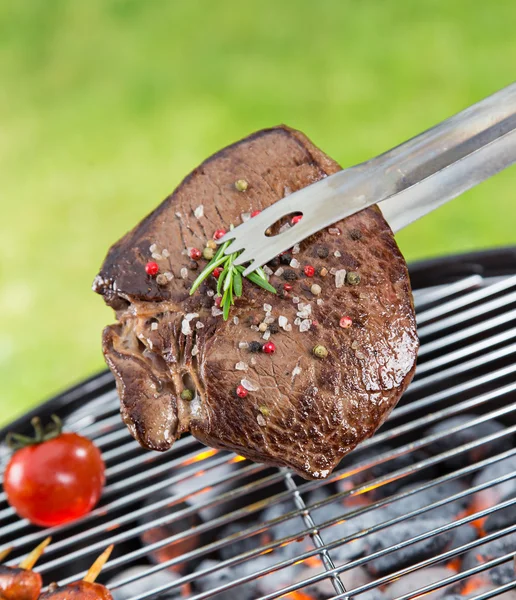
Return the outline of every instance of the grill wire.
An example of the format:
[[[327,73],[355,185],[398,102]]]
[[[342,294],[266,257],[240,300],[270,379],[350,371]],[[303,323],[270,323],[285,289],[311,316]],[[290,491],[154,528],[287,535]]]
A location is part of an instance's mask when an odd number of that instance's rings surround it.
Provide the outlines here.
[[[67,428],[92,438],[102,451],[107,467],[107,482],[101,504],[83,519],[70,525],[41,530],[18,518],[0,493],[0,547],[13,546],[13,559],[7,564],[15,564],[48,534],[54,538],[37,568],[47,584],[57,577],[63,585],[81,578],[94,558],[110,543],[115,543],[115,553],[102,572],[101,581],[106,582],[132,565],[146,566],[107,587],[115,590],[143,579],[149,583],[131,596],[131,600],[142,600],[181,591],[184,597],[199,600],[227,591],[226,598],[242,598],[238,587],[259,577],[279,576],[277,590],[259,596],[260,600],[270,600],[284,596],[298,600],[317,597],[307,590],[325,580],[332,590],[325,598],[374,598],[373,592],[427,567],[444,564],[487,542],[516,532],[516,524],[495,532],[352,587],[344,584],[346,574],[355,568],[494,513],[515,504],[516,497],[457,517],[426,532],[415,532],[393,545],[348,560],[338,560],[338,550],[394,525],[515,478],[516,471],[465,489],[429,504],[410,508],[413,495],[479,472],[484,468],[516,454],[512,446],[440,475],[426,476],[434,467],[498,440],[511,439],[516,431],[516,276],[489,278],[473,275],[448,284],[414,291],[421,345],[417,375],[385,426],[354,453],[325,481],[304,481],[286,469],[253,464],[237,456],[203,447],[191,436],[182,437],[165,455],[142,450],[130,437],[118,414],[118,400],[110,374],[105,373],[75,389],[74,410],[64,418]],[[396,600],[408,600],[473,578],[515,558],[514,551],[459,573],[452,570],[433,584],[424,578]],[[505,424],[505,428],[435,454],[418,455],[419,451],[493,419]],[[203,592],[195,584],[202,578],[229,567],[248,565],[232,579],[221,579]],[[404,502],[406,513],[372,525],[367,517],[396,500]],[[368,504],[360,503],[361,497],[381,488],[410,481],[421,474],[414,489],[396,485],[393,492]],[[343,538],[328,535],[333,525],[352,520],[360,526]],[[483,600],[516,588],[516,579],[488,591],[480,590],[474,600]],[[431,425],[468,413],[472,418],[431,434],[426,431]],[[239,549],[224,560],[202,562],[217,551],[233,547]],[[379,476],[358,484],[345,484],[370,469]],[[310,566],[306,576],[299,580],[288,575],[301,564]],[[153,578],[159,573],[169,573],[174,570],[174,579],[164,583]],[[162,538],[144,538],[147,531],[162,526]],[[224,525],[242,523],[231,535],[221,536]],[[259,516],[276,506],[272,521]],[[286,534],[280,538],[269,533],[281,527]],[[3,465],[9,455],[3,447]],[[417,455],[413,463],[402,459]]]

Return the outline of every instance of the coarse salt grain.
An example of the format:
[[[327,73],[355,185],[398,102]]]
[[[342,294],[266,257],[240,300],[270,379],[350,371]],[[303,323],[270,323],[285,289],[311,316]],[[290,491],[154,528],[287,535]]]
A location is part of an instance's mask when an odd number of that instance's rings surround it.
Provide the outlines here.
[[[213,297],[215,294],[216,293],[212,290],[207,290],[206,294],[207,294],[208,297]]]
[[[164,274],[168,281],[172,281],[170,280],[174,279],[174,276],[172,272],[166,271]]]
[[[214,317],[219,316],[223,314],[223,311],[218,308],[219,307],[213,306],[212,306],[211,310],[213,318]]]
[[[187,336],[190,335],[191,335],[192,331],[190,324],[190,323],[187,319],[183,319],[181,328],[183,335]]]
[[[272,306],[269,304],[264,304],[263,306],[263,310],[266,312],[268,312],[272,311]]]
[[[258,384],[250,379],[245,379],[245,378],[241,380],[241,385],[247,390],[253,392],[253,391],[257,391],[260,389]]]
[[[282,233],[286,231],[291,228],[291,225],[287,222],[280,227],[279,232],[280,233]]]
[[[285,316],[281,315],[280,315],[278,319],[278,324],[282,329],[286,329],[285,328],[288,323],[288,319]]]
[[[200,321],[196,322],[196,329],[199,329],[197,330],[204,328],[204,324]]]
[[[198,313],[187,313],[184,318],[188,321],[190,321],[200,316],[199,315]]]
[[[304,332],[309,331],[309,330],[311,326],[311,320],[307,319],[304,319],[299,326],[299,328],[300,332]]]
[[[255,366],[257,363],[257,359],[255,357],[251,357],[250,361],[251,365]]]
[[[247,349],[249,346],[248,342],[242,341],[238,343],[238,347],[241,349]]]
[[[333,267],[330,270],[330,274],[333,275],[335,275],[337,271],[337,269]]]
[[[192,349],[192,353],[191,351],[192,356],[196,356],[198,354],[199,350],[197,345],[194,345]]]
[[[250,329],[254,331],[259,331],[259,329],[257,325],[252,325],[251,324]]]
[[[298,304],[300,302],[300,298],[296,296],[295,295],[292,299],[292,301],[294,304]]]
[[[250,220],[251,216],[251,214],[250,212],[246,212],[241,214],[241,218],[242,222],[246,222]]]
[[[235,370],[243,371],[247,371],[248,369],[248,364],[242,361],[238,361],[235,366]]]
[[[154,242],[149,248],[149,251],[152,253],[156,252],[157,248],[157,246]]]
[[[283,267],[279,267],[274,273],[275,276],[280,277],[284,272],[284,271]]]
[[[240,324],[239,323],[239,317],[235,316],[234,315],[233,322],[236,325]]]
[[[292,331],[292,324],[288,323],[284,328],[285,331],[288,332]]]
[[[170,252],[165,247],[162,252],[162,256],[165,258],[169,258],[170,256]]]
[[[339,236],[341,235],[341,231],[339,228],[335,227],[330,227],[328,230],[329,234],[335,236]]]
[[[162,255],[156,252],[153,252],[151,256],[152,256],[153,259],[157,260],[161,260],[163,258]]]
[[[265,264],[262,268],[262,269],[266,275],[272,275],[273,273],[272,269],[271,269],[266,265]]]
[[[294,321],[294,325],[298,326],[299,324],[300,326],[301,320],[298,316]]]
[[[257,417],[257,421],[258,425],[262,426],[262,427],[266,425],[266,421],[264,417],[260,414]]]
[[[153,322],[151,325],[151,330],[155,331],[156,330],[158,329],[158,324],[157,322]]]
[[[297,366],[293,369],[292,374],[292,378],[293,378],[300,374],[302,370],[299,366]]]
[[[182,216],[183,215],[179,212],[177,212],[175,213],[176,217],[181,218]]]
[[[264,320],[264,323],[269,325],[270,324],[274,323],[275,319],[274,317],[270,316],[266,316]]]
[[[182,278],[185,279],[188,277],[188,269],[186,267],[182,267],[180,273]]]
[[[340,250],[339,252],[338,250],[334,252],[334,256],[338,258],[342,256]]]
[[[352,349],[357,350],[359,348],[359,344],[357,340],[353,341],[351,345]]]
[[[297,259],[293,258],[290,262],[290,266],[293,268],[298,268],[300,267],[300,263]]]
[[[197,219],[199,219],[203,217],[204,215],[204,207],[203,205],[199,205],[194,211],[194,214]]]
[[[262,338],[267,341],[268,340],[269,340],[271,333],[269,330],[266,330],[263,334]]]
[[[319,306],[323,305],[324,303],[323,299],[319,298],[316,301]]]
[[[300,246],[299,244],[295,244],[292,249],[292,254],[295,255],[300,253]]]
[[[340,288],[344,286],[346,278],[346,270],[344,269],[340,269],[335,272],[335,284],[336,288]]]
[[[291,188],[288,186],[284,186],[284,197],[285,197],[289,196],[292,192]]]

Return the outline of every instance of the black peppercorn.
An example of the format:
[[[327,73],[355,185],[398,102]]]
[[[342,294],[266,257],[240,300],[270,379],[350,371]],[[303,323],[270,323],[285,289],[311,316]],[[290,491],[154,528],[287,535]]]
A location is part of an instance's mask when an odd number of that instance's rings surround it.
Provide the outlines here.
[[[268,328],[271,334],[275,334],[279,332],[279,327],[277,323],[273,323],[269,325],[269,328]]]
[[[316,256],[323,259],[327,258],[329,255],[329,251],[328,247],[324,246],[317,246],[315,250],[316,252]]]
[[[271,268],[276,268],[279,266],[280,262],[280,261],[279,257],[276,257],[269,261],[268,266]]]
[[[284,253],[279,257],[281,264],[285,265],[289,265],[292,259],[292,255],[289,253]]]
[[[197,261],[193,260],[192,259],[189,263],[189,269],[192,270],[197,270],[199,266]]]
[[[262,346],[263,345],[256,341],[253,341],[249,343],[248,348],[251,353],[254,353],[261,352]]]
[[[297,280],[298,276],[293,270],[288,269],[283,272],[282,276],[284,280],[289,281],[293,281]]]
[[[349,236],[352,240],[356,241],[361,239],[362,235],[361,233],[358,229],[354,229],[349,232]]]

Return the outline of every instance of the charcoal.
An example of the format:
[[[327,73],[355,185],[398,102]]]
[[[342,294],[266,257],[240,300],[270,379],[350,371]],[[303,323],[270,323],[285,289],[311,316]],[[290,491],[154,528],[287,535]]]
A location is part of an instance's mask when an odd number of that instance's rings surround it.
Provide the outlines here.
[[[259,546],[267,542],[267,538],[264,533],[245,538],[236,540],[232,543],[226,546],[222,547],[219,551],[222,560],[228,560],[239,555],[251,550],[255,549]],[[235,535],[250,527],[249,523],[236,522],[230,524],[223,529],[218,537],[219,540]]]
[[[330,577],[310,584],[302,588],[302,592],[315,600],[326,600],[334,596],[336,592]],[[340,573],[340,578],[346,589],[351,590],[371,582],[371,579],[362,567],[357,567]],[[320,566],[306,566],[300,571],[295,580],[297,582],[301,582],[321,573],[325,570],[321,561]],[[363,599],[368,600],[372,600],[380,597],[377,595],[360,595],[355,597],[358,600]]]
[[[108,586],[111,588],[120,582],[130,577],[137,576],[142,576],[137,580],[112,590],[111,591],[114,600],[128,600],[133,597],[153,590],[162,586],[170,584],[179,579],[180,575],[166,569],[151,574],[147,576],[144,574],[149,571],[149,566],[138,565],[123,571],[108,581]],[[167,600],[175,600],[182,597],[181,590],[181,586],[152,597]]]
[[[448,435],[431,444],[427,448],[430,453],[436,455],[449,450],[453,450],[462,445],[503,430],[504,426],[495,420],[487,421]],[[445,467],[450,470],[455,470],[499,453],[512,447],[510,436],[505,436],[475,447],[467,452],[463,452],[442,462]],[[426,431],[425,435],[437,434],[467,423],[476,418],[476,415],[459,415],[435,424]]]
[[[417,450],[392,459],[359,472],[337,482],[339,491],[345,491],[377,478],[390,474],[394,471],[408,467],[429,457],[423,450]],[[361,451],[353,453],[341,463],[347,471],[365,462],[375,461],[380,454],[394,452],[392,448],[382,445],[376,445]],[[411,481],[418,481],[421,477],[421,472],[406,475],[400,479],[388,482],[370,491],[367,495],[370,500],[381,499],[391,495]],[[423,472],[425,478],[432,478],[436,473],[435,468],[427,468]]]
[[[398,579],[387,588],[387,593],[390,598],[395,598],[408,594],[428,585],[438,582],[450,576],[450,570],[442,566],[420,569],[403,576]],[[425,600],[433,600],[442,599],[446,592],[450,590],[450,585],[425,594],[424,595]]]
[[[393,518],[424,507],[463,491],[466,486],[462,482],[455,480],[451,480],[420,491],[410,496],[391,503],[386,508],[389,518]],[[465,509],[469,501],[469,497],[465,497],[450,502],[430,511],[423,513],[420,518],[424,519],[437,517],[451,521]],[[421,480],[418,484],[405,486],[398,491],[405,492],[428,482]]]
[[[458,548],[473,541],[477,539],[478,533],[474,526],[467,524],[465,524],[452,530],[452,537],[449,545],[447,550]]]
[[[336,524],[320,531],[321,536],[323,540],[327,544],[351,535],[368,528],[381,521],[381,515],[375,513],[379,511],[370,511],[356,517],[350,519],[344,520],[346,515],[350,510],[337,501],[335,501],[316,509],[308,509],[316,525],[321,525],[324,521],[341,519]],[[343,563],[363,555],[365,551],[366,541],[364,537],[362,537],[337,547],[331,550],[331,555],[337,563]],[[309,506],[313,504],[329,497],[331,495],[325,489],[321,488],[310,494],[308,501]]]
[[[442,552],[452,539],[451,531],[446,531],[439,535],[433,535],[428,538],[377,558],[367,563],[366,567],[369,573],[374,576],[380,576],[414,564]],[[371,554],[385,549],[421,534],[437,528],[443,525],[442,519],[409,520],[399,523],[377,533],[368,538],[366,549],[366,554]]]
[[[231,568],[226,567],[212,572],[195,580],[196,591],[201,592],[207,592],[213,589],[231,582],[242,576],[237,574],[238,573]],[[252,581],[227,590],[210,597],[214,600],[235,600],[236,597],[239,600],[254,600],[258,596],[257,581]],[[197,568],[195,572],[197,573],[208,568],[216,567],[219,563],[215,560],[205,559]]]
[[[284,558],[295,556],[314,547],[309,536],[300,537],[300,533],[307,528],[301,516],[297,516],[281,522],[269,528],[267,534],[274,540],[289,538],[293,540],[292,542],[275,550],[275,554],[281,553]],[[297,509],[293,501],[285,501],[271,506],[264,510],[259,521],[264,523],[271,521]]]
[[[515,524],[516,504],[514,504],[490,514],[484,522],[483,528],[486,533],[491,533],[505,528]],[[516,498],[516,489],[501,499],[502,502],[511,500]]]
[[[299,580],[304,569],[303,563],[298,564],[285,568],[272,571],[259,577],[255,577],[258,572],[271,569],[277,564],[286,558],[274,552],[265,554],[239,564],[233,567],[234,577],[236,579],[248,576],[254,576],[252,586],[255,590],[257,597],[263,594],[268,594],[276,591]],[[240,599],[239,595],[235,593],[231,600]],[[239,591],[241,587],[237,587],[234,592]]]
[[[491,464],[480,471],[473,480],[473,485],[475,486],[483,484],[505,475],[514,474],[514,478],[508,480],[504,482],[490,487],[475,494],[474,499],[474,504],[480,508],[486,508],[500,502],[501,498],[508,496],[516,490],[516,454],[509,457]]]
[[[516,533],[512,533],[472,549],[464,557],[462,568],[464,571],[477,566],[495,558],[498,558],[512,552],[516,551]],[[500,565],[485,571],[483,576],[488,578],[493,585],[498,586],[508,583],[514,579],[514,561],[510,560]]]

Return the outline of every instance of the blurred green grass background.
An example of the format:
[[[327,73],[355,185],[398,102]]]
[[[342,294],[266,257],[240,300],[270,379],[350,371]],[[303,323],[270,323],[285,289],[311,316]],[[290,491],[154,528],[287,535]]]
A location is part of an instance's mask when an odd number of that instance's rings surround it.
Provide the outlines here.
[[[0,164],[1,181],[0,264],[0,419],[5,422],[56,392],[103,367],[99,332],[113,316],[89,287],[109,246],[166,196],[192,168],[212,152],[254,130],[283,122],[302,130],[344,167],[378,154],[500,88],[514,80],[516,3],[512,0],[490,3],[472,0],[436,1],[258,0],[177,1],[156,0],[35,0],[0,4]],[[516,242],[515,168],[490,180],[399,235],[400,245],[408,260]]]

